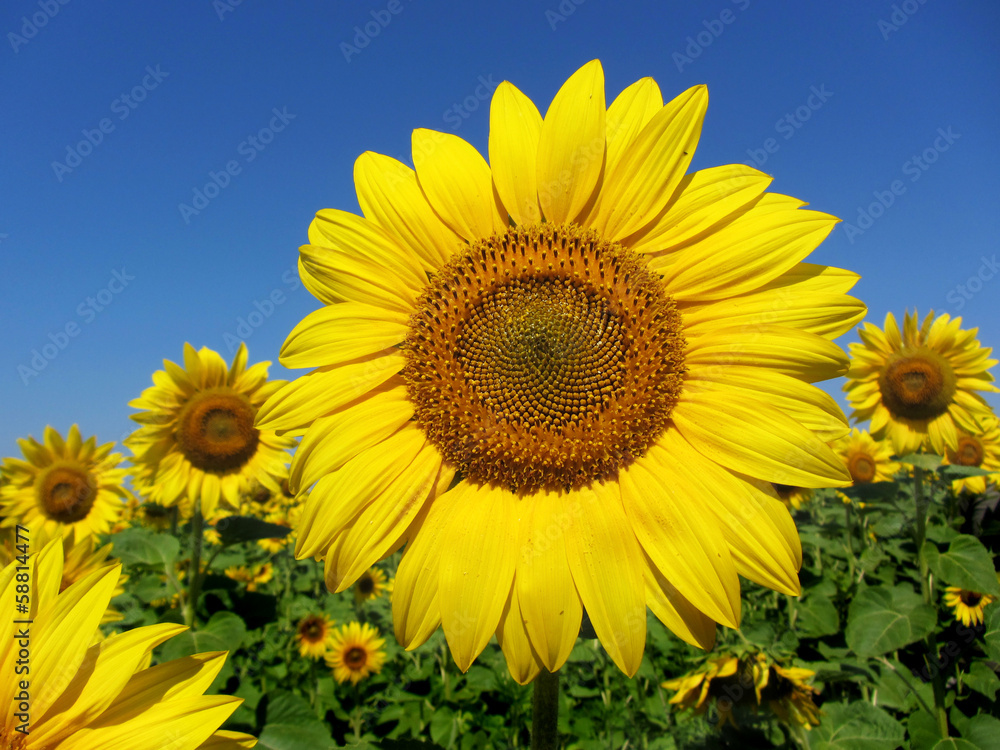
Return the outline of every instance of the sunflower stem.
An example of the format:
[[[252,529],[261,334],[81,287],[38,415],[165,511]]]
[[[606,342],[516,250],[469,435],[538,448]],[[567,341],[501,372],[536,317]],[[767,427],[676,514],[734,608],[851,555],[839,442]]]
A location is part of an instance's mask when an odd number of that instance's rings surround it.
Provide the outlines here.
[[[189,580],[188,599],[185,614],[185,624],[189,627],[193,627],[195,623],[195,612],[201,587],[201,560],[203,529],[203,518],[200,501],[195,500],[191,523],[192,529],[192,552],[189,573]]]
[[[926,538],[926,519],[930,500],[924,494],[924,469],[914,466],[915,536],[918,559],[921,590],[924,602],[929,605],[933,606],[928,563],[923,549]],[[934,711],[942,738],[949,738],[948,721],[945,706],[945,694],[944,677],[938,667],[938,656],[937,645],[933,634],[929,634],[925,639],[929,659],[933,662],[927,665],[933,674],[932,683],[935,707]]]
[[[558,672],[552,674],[543,668],[533,682],[531,750],[553,750],[558,747],[558,731],[559,679]]]

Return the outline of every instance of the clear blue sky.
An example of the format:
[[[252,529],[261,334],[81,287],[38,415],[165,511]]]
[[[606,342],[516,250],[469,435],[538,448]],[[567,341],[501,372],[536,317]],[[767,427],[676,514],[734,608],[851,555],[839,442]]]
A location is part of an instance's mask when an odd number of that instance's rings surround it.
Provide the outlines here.
[[[286,333],[318,303],[293,280],[297,254],[314,211],[328,206],[357,211],[352,162],[367,149],[409,160],[410,131],[418,126],[457,133],[485,153],[489,117],[484,87],[510,79],[545,111],[559,85],[584,62],[600,57],[606,72],[608,100],[639,77],[653,76],[668,98],[697,83],[708,83],[711,100],[693,168],[752,161],[776,178],[772,187],[845,219],[810,260],[855,269],[864,277],[856,289],[876,322],[907,307],[960,313],[988,347],[1000,348],[1000,271],[983,270],[984,281],[967,282],[997,253],[1000,182],[1000,5],[993,0],[957,4],[936,0],[792,3],[739,0],[679,3],[576,0],[480,4],[401,0],[277,3],[232,0],[101,4],[75,0],[8,0],[0,13],[0,255],[3,261],[0,340],[0,455],[19,455],[15,438],[78,422],[85,435],[118,441],[132,430],[127,403],[145,388],[164,357],[179,361],[184,341],[217,349],[227,357],[241,317],[259,324],[246,339],[252,361],[273,360],[272,375],[291,376],[275,363]],[[887,203],[895,182],[898,193],[871,223],[859,216],[881,193]],[[230,166],[205,204],[193,195]],[[35,352],[44,357],[45,368],[27,375]]]

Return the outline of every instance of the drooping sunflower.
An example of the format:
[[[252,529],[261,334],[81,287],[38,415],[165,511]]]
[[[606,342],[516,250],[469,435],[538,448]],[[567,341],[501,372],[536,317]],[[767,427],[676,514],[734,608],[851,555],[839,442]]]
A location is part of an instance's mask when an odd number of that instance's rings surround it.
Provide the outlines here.
[[[976,624],[984,624],[984,608],[997,600],[994,596],[949,585],[945,590],[944,599],[946,604],[953,609],[955,619],[959,620],[967,627]]]
[[[952,319],[947,312],[935,318],[933,310],[920,322],[916,311],[905,313],[902,333],[892,313],[887,314],[883,330],[868,322],[857,330],[862,342],[850,344],[852,359],[844,389],[853,409],[852,418],[859,423],[870,419],[871,436],[880,439],[886,436],[899,456],[926,448],[942,456],[948,449],[957,450],[957,429],[976,434],[980,429],[980,423],[991,416],[990,407],[976,391],[997,392],[988,369],[998,362],[989,358],[992,349],[982,347],[976,337],[978,329],[962,330],[960,317]]]
[[[334,631],[330,647],[325,656],[326,665],[332,669],[335,680],[340,684],[349,680],[352,684],[356,684],[370,675],[381,671],[386,655],[384,649],[385,639],[380,637],[377,629],[366,623],[351,622]]]
[[[334,633],[333,627],[335,623],[330,617],[324,614],[310,614],[300,620],[297,625],[295,638],[299,645],[300,655],[305,658],[322,659],[332,646]]]
[[[952,486],[956,493],[963,489],[976,494],[985,493],[987,482],[1000,483],[1000,419],[994,416],[984,422],[984,426],[978,433],[972,434],[959,430],[957,447],[953,450],[949,449],[944,456],[946,464],[976,467],[992,472],[991,474],[970,477],[954,480]]]
[[[19,680],[0,680],[0,697],[10,709],[0,729],[0,747],[16,749],[71,747],[77,750],[102,750],[115,747],[143,750],[211,748],[217,750],[254,747],[256,740],[248,735],[217,729],[242,702],[242,698],[203,694],[225,662],[226,652],[201,653],[149,667],[151,650],[186,629],[183,625],[164,623],[138,628],[101,639],[94,637],[118,582],[121,569],[119,564],[97,567],[60,592],[64,545],[57,539],[32,556],[0,570],[0,602],[7,612],[14,613],[18,586],[26,586],[32,595],[25,611],[16,615],[26,623],[7,616],[1,625],[3,668],[12,676],[25,629],[30,646],[30,699],[18,698]],[[18,712],[28,712],[28,721],[18,717]],[[25,735],[18,727],[27,727],[31,732]]]
[[[131,407],[144,410],[131,417],[142,425],[125,443],[134,453],[135,474],[148,490],[147,499],[169,508],[185,499],[199,500],[205,518],[213,514],[221,499],[235,509],[253,479],[277,493],[289,459],[288,451],[294,444],[294,438],[276,435],[273,431],[254,427],[254,421],[259,408],[285,381],[267,381],[268,362],[261,362],[247,369],[247,348],[241,344],[229,368],[218,353],[207,348],[197,351],[189,344],[184,345],[184,368],[164,359],[165,370],[153,373],[153,386],[145,390],[141,397],[130,402]]]
[[[356,603],[360,603],[371,600],[377,599],[386,593],[391,592],[392,584],[382,570],[372,567],[360,576],[354,586],[354,595]]]
[[[832,446],[845,463],[851,475],[854,484],[862,484],[891,481],[900,468],[899,464],[891,460],[893,452],[892,446],[886,441],[877,441],[865,430],[859,430],[855,428],[847,435],[833,442]]]
[[[718,713],[718,727],[728,723],[737,727],[737,714],[740,709],[749,709],[756,713],[761,707],[766,707],[784,723],[808,730],[820,723],[820,712],[813,699],[816,691],[808,682],[815,676],[815,672],[801,668],[782,666],[763,653],[742,656],[727,655],[708,660],[702,668],[682,677],[662,683],[662,687],[677,691],[669,702],[682,708],[693,710],[695,714],[703,713],[713,702]]]
[[[50,539],[72,535],[79,541],[87,536],[108,533],[124,510],[124,501],[132,496],[122,484],[127,474],[121,453],[112,453],[114,442],[98,446],[95,436],[83,441],[78,425],[72,425],[65,440],[52,426],[46,426],[42,444],[30,436],[18,441],[25,459],[5,458],[0,469],[6,480],[0,488],[0,527],[27,526],[33,544],[40,546]]]
[[[465,671],[496,632],[515,680],[528,682],[542,666],[554,672],[569,656],[585,608],[603,645],[623,672],[636,673],[645,643],[646,605],[684,640],[706,646],[714,641],[716,621],[736,627],[740,613],[739,575],[788,593],[797,593],[801,549],[794,526],[770,482],[807,487],[845,486],[850,476],[826,443],[848,431],[834,400],[810,383],[845,373],[848,359],[830,339],[860,321],[865,306],[845,294],[859,278],[853,273],[802,262],[838,221],[788,196],[764,192],[772,178],[740,164],[687,173],[707,106],[707,88],[697,85],[665,105],[655,81],[643,78],[605,107],[603,69],[594,60],[569,77],[543,118],[529,99],[507,81],[492,96],[488,164],[471,145],[452,135],[417,129],[413,135],[414,170],[386,156],[366,152],[355,163],[355,183],[364,218],[337,209],[318,212],[298,262],[304,285],[325,305],[295,326],[281,352],[284,366],[318,368],[281,389],[259,410],[257,427],[305,433],[289,473],[293,488],[314,486],[299,521],[297,557],[325,556],[327,587],[342,592],[378,559],[406,544],[392,596],[396,636],[408,650],[417,647],[441,624],[456,662]]]

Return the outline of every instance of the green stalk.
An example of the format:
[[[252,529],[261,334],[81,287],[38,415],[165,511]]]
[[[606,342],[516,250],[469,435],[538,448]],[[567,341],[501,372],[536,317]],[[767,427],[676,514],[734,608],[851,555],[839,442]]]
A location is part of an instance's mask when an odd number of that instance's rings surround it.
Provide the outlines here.
[[[532,729],[531,746],[532,750],[555,750],[558,746],[558,731],[559,681],[558,672],[550,673],[543,668],[533,682],[532,711]]]
[[[192,553],[190,567],[188,572],[189,580],[188,599],[185,614],[185,624],[189,627],[193,627],[195,623],[195,611],[202,583],[200,567],[202,547],[203,529],[203,518],[199,499],[195,499],[191,523],[192,527]]]
[[[929,579],[929,568],[924,551],[924,543],[926,539],[926,520],[930,499],[924,495],[924,470],[914,465],[914,497],[916,514],[915,523],[915,541],[917,550],[921,589],[924,603],[933,606],[932,595]],[[933,634],[929,634],[925,639],[928,655],[933,664],[927,665],[933,672],[932,683],[935,707],[935,713],[942,738],[949,738],[948,721],[945,706],[945,695],[944,678],[938,665],[938,648]]]

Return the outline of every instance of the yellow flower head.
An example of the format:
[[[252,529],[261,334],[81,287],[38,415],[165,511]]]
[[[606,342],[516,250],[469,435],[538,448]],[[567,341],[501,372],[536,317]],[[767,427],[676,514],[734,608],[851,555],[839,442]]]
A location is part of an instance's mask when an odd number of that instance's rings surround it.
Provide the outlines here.
[[[988,358],[992,349],[982,347],[976,337],[978,329],[961,330],[961,317],[953,319],[946,313],[936,318],[932,310],[920,323],[916,311],[905,314],[902,333],[892,313],[887,314],[883,331],[869,322],[857,330],[862,342],[851,344],[852,362],[844,388],[854,409],[852,417],[857,422],[871,420],[871,434],[877,438],[888,437],[897,455],[904,455],[926,448],[940,455],[958,448],[957,429],[975,433],[979,428],[978,422],[991,416],[990,408],[976,391],[998,392],[987,369],[998,363]]]
[[[877,441],[865,430],[853,429],[850,434],[833,442],[832,446],[845,463],[855,485],[876,482],[892,481],[894,475],[900,468],[899,464],[891,460],[893,449],[887,441]]]
[[[610,658],[627,674],[635,674],[643,655],[647,606],[684,640],[709,647],[718,622],[736,627],[740,616],[740,575],[781,591],[797,594],[801,549],[793,523],[770,483],[807,487],[845,486],[850,476],[826,443],[848,431],[835,401],[809,383],[844,374],[849,360],[831,340],[861,320],[865,306],[844,294],[859,278],[853,273],[802,262],[838,221],[787,196],[765,192],[772,178],[741,164],[688,173],[708,103],[707,88],[696,85],[665,105],[655,81],[643,78],[606,106],[603,69],[596,59],[570,76],[544,115],[509,81],[497,86],[490,109],[489,164],[470,144],[453,135],[420,129],[412,133],[415,170],[385,155],[362,153],[355,165],[355,184],[364,217],[333,209],[318,212],[299,258],[302,283],[325,305],[296,325],[280,352],[282,365],[315,369],[271,396],[258,413],[257,428],[304,432],[289,475],[293,489],[312,487],[297,529],[297,557],[325,556],[327,587],[343,592],[380,558],[405,545],[392,599],[395,634],[405,648],[416,648],[441,624],[457,666],[465,671],[496,633],[514,679],[523,683],[563,665],[577,637],[585,608]]]
[[[379,598],[384,594],[391,592],[393,582],[388,580],[386,574],[380,569],[373,567],[361,575],[361,576],[354,585],[354,591],[355,601],[358,603]]]
[[[256,565],[250,567],[244,566],[232,566],[224,570],[225,575],[231,579],[245,584],[247,591],[256,591],[259,585],[269,582],[273,577],[273,565],[269,562]]]
[[[253,426],[258,409],[285,381],[267,381],[268,362],[262,362],[246,369],[247,349],[241,344],[229,368],[219,354],[207,348],[197,351],[189,344],[184,345],[184,368],[164,359],[165,370],[153,374],[154,385],[128,405],[144,411],[131,416],[142,426],[124,442],[133,451],[136,477],[148,488],[148,499],[165,506],[176,505],[185,499],[200,500],[203,514],[210,517],[222,499],[232,508],[239,507],[240,496],[254,480],[277,492],[294,440]]]
[[[967,627],[978,624],[984,624],[984,608],[996,601],[996,597],[991,595],[968,590],[953,586],[948,586],[945,590],[944,599],[946,604],[953,609],[955,619],[960,621]],[[1000,580],[1000,573],[997,578]]]
[[[813,490],[809,488],[789,486],[781,484],[773,483],[772,486],[779,499],[783,502],[786,507],[797,510],[800,508],[812,498]]]
[[[43,444],[30,437],[18,441],[25,459],[5,458],[0,470],[5,479],[0,488],[0,527],[27,526],[34,545],[42,545],[46,540],[72,535],[79,540],[86,536],[109,533],[124,509],[124,501],[132,496],[122,485],[128,470],[119,467],[123,459],[121,454],[111,452],[114,446],[113,442],[98,446],[94,436],[84,441],[77,425],[72,425],[65,439],[52,427],[45,427]]]
[[[325,657],[326,664],[333,670],[334,677],[339,684],[349,680],[352,684],[356,684],[371,674],[380,672],[385,660],[384,639],[380,637],[377,629],[370,625],[352,622],[334,631],[330,646]]]
[[[954,480],[952,486],[956,493],[963,489],[976,494],[985,493],[987,482],[1000,483],[1000,420],[994,416],[984,421],[983,429],[970,434],[959,429],[957,446],[954,450],[949,449],[944,456],[946,464],[977,467],[992,472],[988,475],[983,475]]]
[[[152,649],[186,629],[183,625],[165,623],[138,628],[101,639],[94,636],[119,581],[121,565],[99,565],[60,591],[63,574],[63,544],[56,539],[36,554],[0,570],[0,602],[6,612],[14,612],[25,588],[30,592],[19,616],[29,624],[16,624],[10,616],[0,625],[2,660],[13,668],[24,630],[30,643],[31,673],[29,699],[18,697],[21,686],[16,679],[0,680],[0,700],[10,707],[5,724],[0,725],[0,748],[75,747],[86,749],[125,747],[135,750],[158,750],[166,746],[195,749],[207,743],[220,748],[252,747],[256,741],[248,735],[216,730],[243,701],[237,697],[202,694],[225,663],[226,652],[203,653],[149,667]],[[18,710],[30,712],[30,740],[18,731]]]
[[[334,636],[334,621],[324,614],[311,614],[300,620],[297,626],[295,638],[299,645],[300,655],[305,658],[322,659],[332,645]]]

